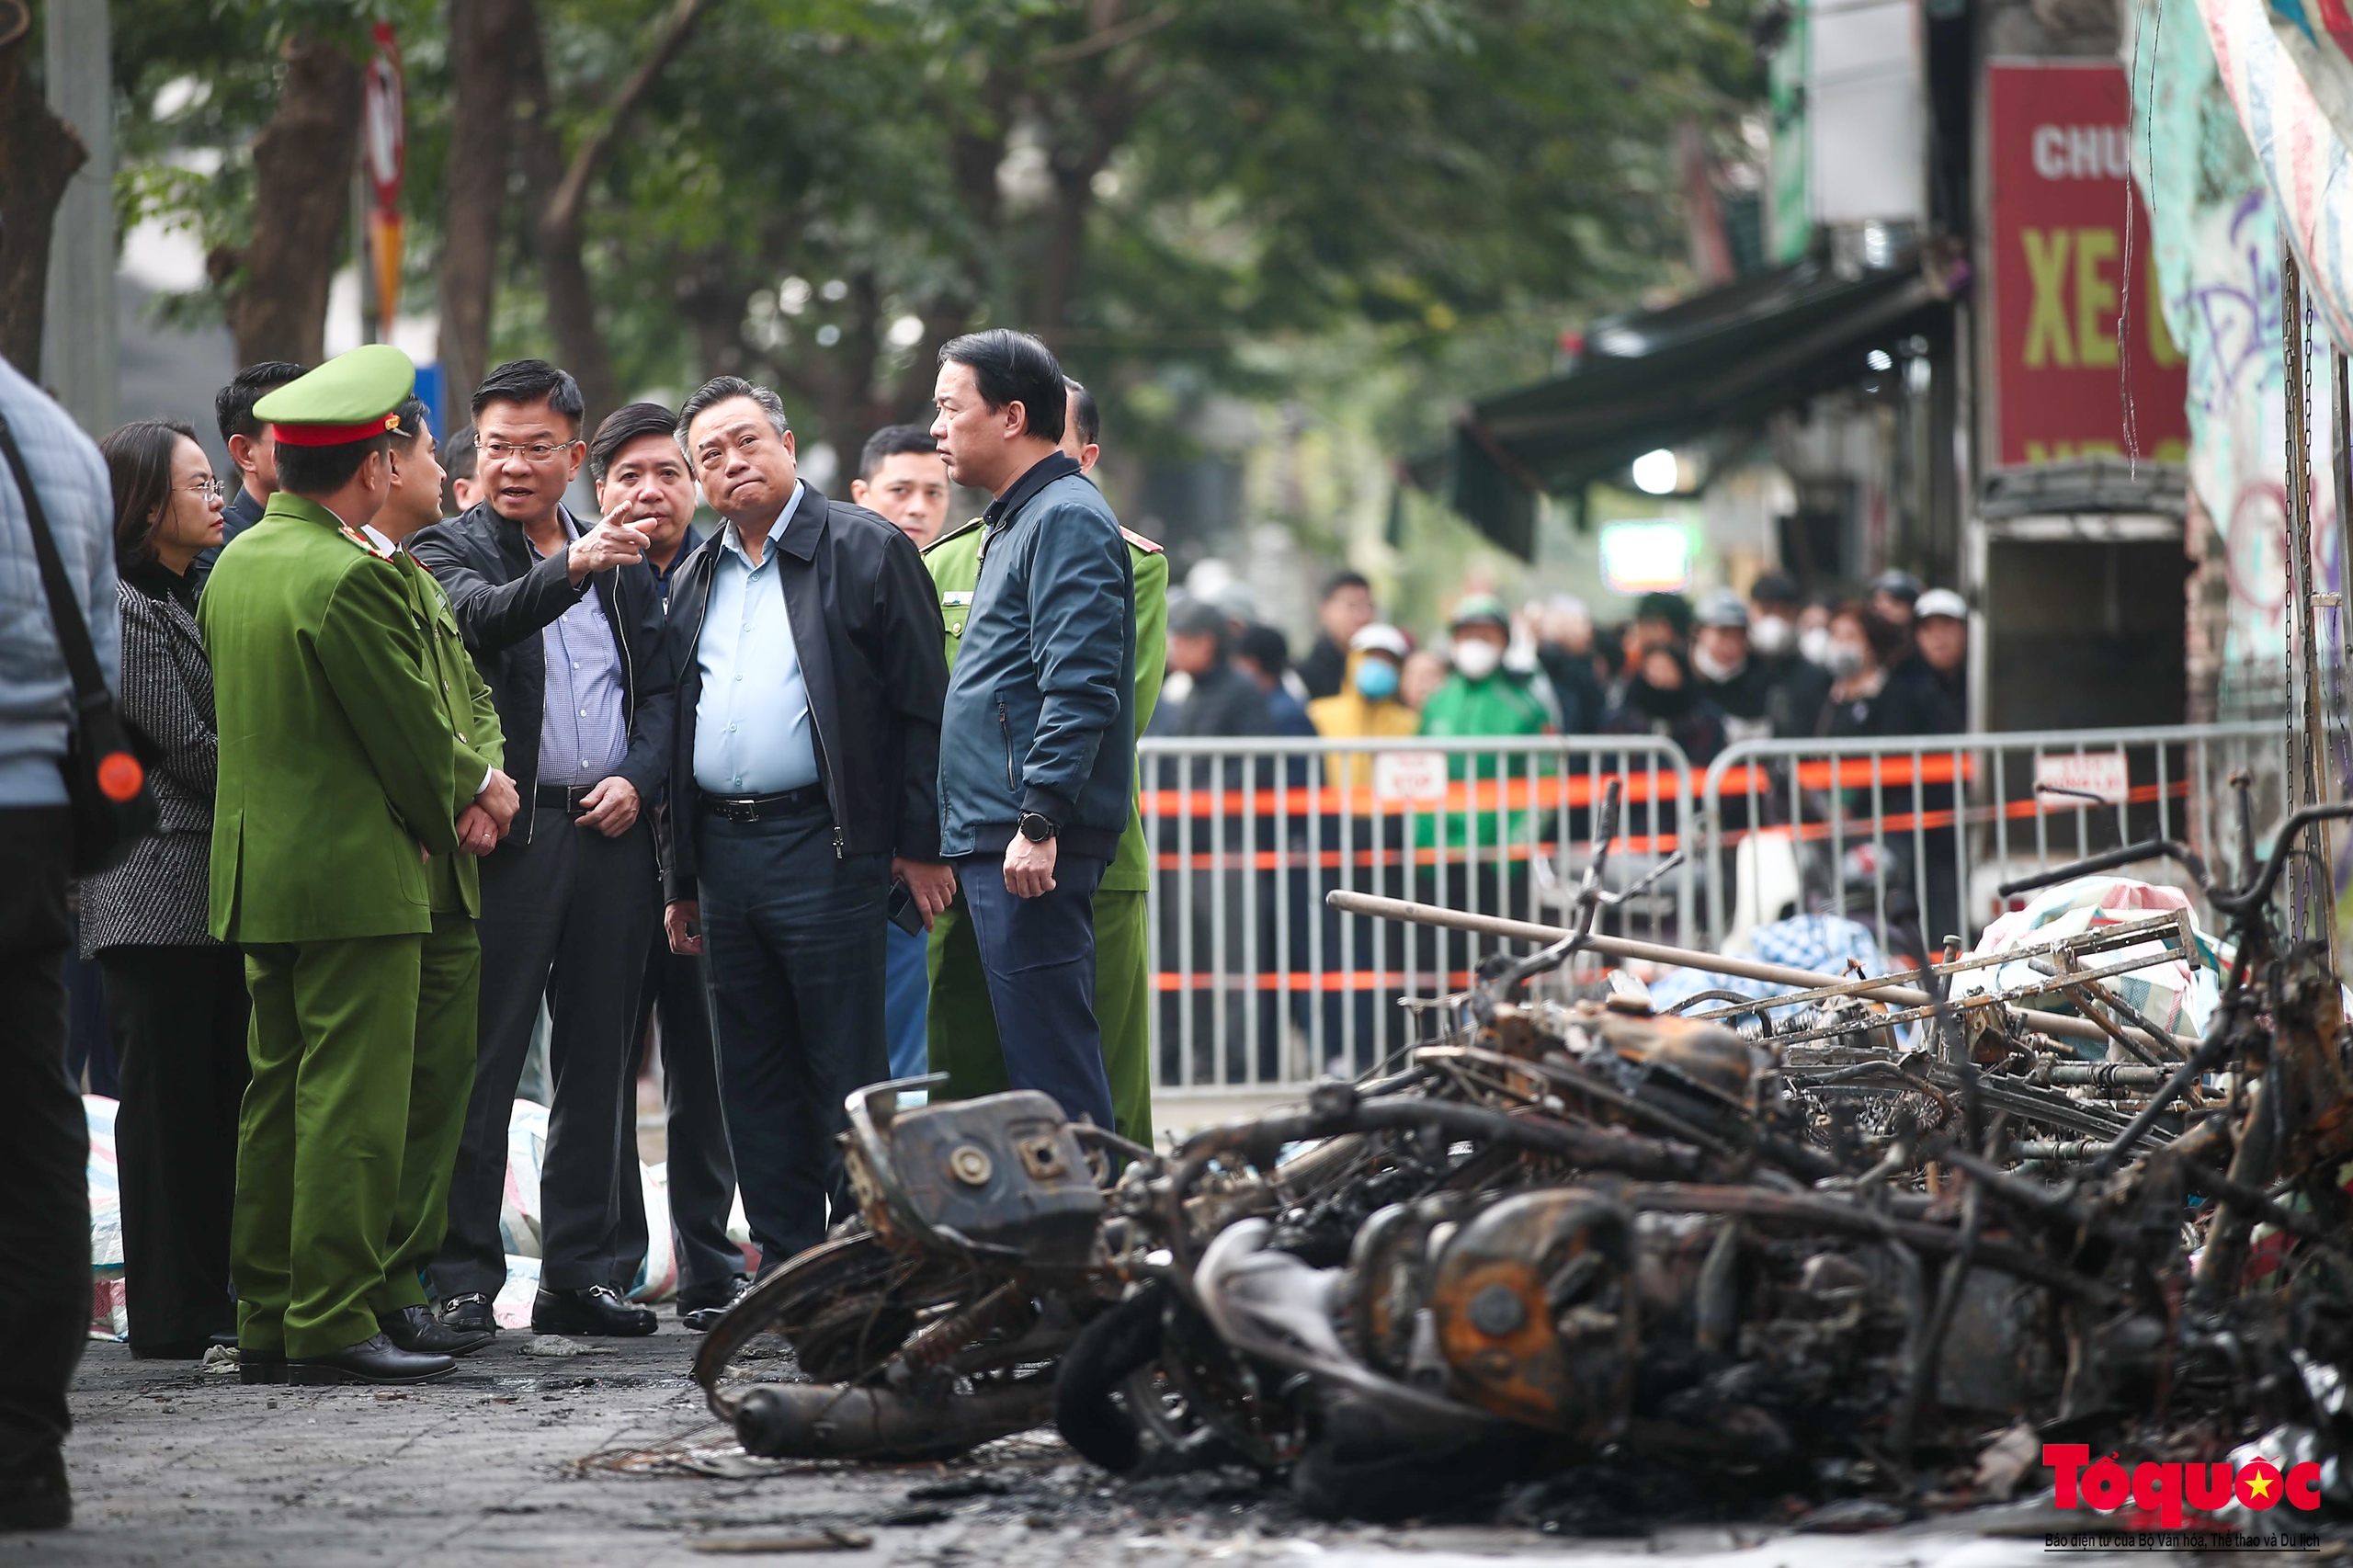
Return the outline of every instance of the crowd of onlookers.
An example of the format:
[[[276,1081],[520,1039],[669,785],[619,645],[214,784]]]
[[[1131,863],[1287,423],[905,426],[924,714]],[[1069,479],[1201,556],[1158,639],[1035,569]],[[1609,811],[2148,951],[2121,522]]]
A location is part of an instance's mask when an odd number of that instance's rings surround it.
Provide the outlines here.
[[[1151,733],[1185,737],[1291,735],[1347,738],[1410,736],[1654,735],[1673,741],[1694,766],[1704,766],[1730,744],[1761,738],[1891,736],[1958,733],[1966,727],[1967,605],[1959,594],[1893,569],[1876,577],[1859,599],[1806,594],[1782,572],[1758,574],[1745,596],[1724,587],[1691,598],[1663,591],[1641,597],[1628,623],[1604,627],[1582,601],[1565,595],[1527,602],[1516,613],[1495,593],[1469,591],[1455,601],[1442,635],[1424,640],[1381,619],[1367,578],[1343,571],[1324,585],[1313,644],[1293,664],[1281,632],[1255,619],[1246,588],[1224,585],[1204,594],[1172,594],[1167,685]]]

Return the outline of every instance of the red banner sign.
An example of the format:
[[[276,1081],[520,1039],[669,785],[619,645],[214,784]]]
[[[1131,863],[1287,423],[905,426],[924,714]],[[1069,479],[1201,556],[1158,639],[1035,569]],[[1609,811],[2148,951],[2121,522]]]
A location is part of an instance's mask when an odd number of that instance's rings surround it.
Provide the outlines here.
[[[1994,347],[1991,393],[1996,466],[2029,465],[2104,453],[2183,461],[2188,436],[2186,373],[2157,304],[2154,260],[2148,213],[2130,178],[2131,119],[2128,83],[2119,64],[2094,61],[2007,61],[1988,64],[1984,99],[1991,220],[1984,288]]]

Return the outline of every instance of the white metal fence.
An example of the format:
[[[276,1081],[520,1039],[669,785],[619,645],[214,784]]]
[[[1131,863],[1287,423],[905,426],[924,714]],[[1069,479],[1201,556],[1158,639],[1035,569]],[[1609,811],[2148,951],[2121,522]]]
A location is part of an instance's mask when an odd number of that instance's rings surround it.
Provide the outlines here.
[[[1541,920],[1557,916],[1585,862],[1593,813],[1608,778],[1620,779],[1624,799],[1614,870],[1627,886],[1675,850],[1692,816],[1693,772],[1672,743],[1649,737],[1569,736],[1513,739],[1149,739],[1139,748],[1143,821],[1152,853],[1151,930],[1157,1083],[1171,1089],[1306,1082],[1331,1071],[1353,1075],[1402,1047],[1406,1025],[1394,998],[1459,990],[1496,941],[1340,915],[1324,903],[1334,889],[1419,899],[1483,913]],[[1612,927],[1665,941],[1696,929],[1697,885],[1688,863],[1613,914]]]
[[[1671,742],[1647,737],[1145,740],[1140,747],[1141,807],[1154,869],[1149,904],[1155,1079],[1160,1093],[1302,1085],[1328,1073],[1357,1074],[1404,1048],[1411,1023],[1397,1001],[1461,989],[1500,940],[1338,914],[1324,899],[1336,888],[1559,925],[1590,853],[1594,814],[1608,779],[1619,779],[1625,800],[1608,885],[1631,888],[1680,848],[1686,861],[1603,919],[1611,933],[1710,949],[1745,926],[1801,910],[1839,909],[1872,926],[1889,949],[1952,934],[1967,940],[1995,915],[1995,885],[2075,856],[2156,835],[2185,839],[2219,868],[2234,864],[2240,840],[2226,780],[2241,767],[2256,776],[2255,822],[2279,820],[2281,731],[2275,723],[1742,744],[1729,748],[1699,774]]]

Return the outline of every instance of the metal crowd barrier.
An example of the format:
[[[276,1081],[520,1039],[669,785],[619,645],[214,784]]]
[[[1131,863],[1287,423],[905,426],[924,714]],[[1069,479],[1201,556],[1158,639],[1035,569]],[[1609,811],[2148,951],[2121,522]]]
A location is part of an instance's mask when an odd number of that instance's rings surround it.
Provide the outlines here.
[[[2002,911],[1994,891],[2000,884],[2079,856],[2156,836],[2184,840],[2216,867],[2235,866],[2242,841],[2227,780],[2242,768],[2256,779],[2254,821],[2269,824],[2281,819],[2282,727],[2277,722],[1848,740],[1773,740],[1735,744],[1711,762],[1699,792],[1706,842],[1701,876],[1707,913],[1701,945],[1712,950],[1735,933],[1798,911],[1833,909],[1868,925],[1891,954],[1957,935],[1965,946]],[[2162,861],[2127,873],[2145,880],[2187,881]]]
[[[2283,735],[2277,722],[2154,728],[1739,744],[1698,774],[1672,742],[1648,737],[1145,740],[1138,749],[1142,816],[1154,869],[1149,903],[1155,1081],[1163,1096],[1298,1087],[1329,1073],[1355,1074],[1400,1053],[1412,1039],[1408,1001],[1462,989],[1498,940],[1336,913],[1324,900],[1336,888],[1558,925],[1589,856],[1593,814],[1608,778],[1620,779],[1626,805],[1608,879],[1613,891],[1634,886],[1679,848],[1686,862],[1603,918],[1608,934],[1715,950],[1734,932],[1795,912],[1843,908],[1893,953],[1909,939],[1973,938],[1997,913],[1996,885],[2079,855],[2157,835],[2184,839],[2215,866],[2235,865],[2241,844],[2227,779],[2242,768],[2256,778],[2255,822],[2279,821]],[[2131,874],[2165,881],[2162,862]]]
[[[1620,779],[1625,802],[1610,881],[1629,888],[1677,850],[1694,820],[1693,770],[1673,743],[1651,737],[1569,736],[1470,739],[1146,739],[1138,748],[1142,813],[1154,869],[1149,901],[1156,1081],[1162,1093],[1299,1085],[1333,1073],[1351,1076],[1404,1050],[1412,1022],[1396,1000],[1461,989],[1499,940],[1341,915],[1324,903],[1333,889],[1430,901],[1481,913],[1554,923],[1562,918],[1588,854],[1592,818],[1608,778]],[[1689,857],[1681,867],[1609,914],[1610,931],[1673,942],[1698,932],[1697,883]]]

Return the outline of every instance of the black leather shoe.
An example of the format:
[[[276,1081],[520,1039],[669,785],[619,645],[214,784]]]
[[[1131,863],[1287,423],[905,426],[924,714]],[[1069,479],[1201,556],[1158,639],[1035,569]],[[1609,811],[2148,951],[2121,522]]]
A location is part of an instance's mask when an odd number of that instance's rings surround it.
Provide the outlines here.
[[[439,1321],[446,1327],[462,1334],[481,1333],[494,1335],[497,1330],[492,1300],[487,1294],[472,1292],[447,1299],[441,1304]]]
[[[656,1333],[658,1319],[652,1310],[627,1304],[609,1287],[598,1286],[577,1290],[553,1291],[542,1288],[536,1293],[530,1323],[534,1333],[570,1335],[613,1336],[642,1336]]]
[[[491,1343],[495,1334],[487,1330],[460,1330],[438,1320],[429,1309],[422,1305],[413,1305],[393,1312],[377,1314],[378,1325],[397,1348],[414,1354],[465,1357]]]
[[[681,1290],[676,1299],[677,1313],[687,1330],[699,1334],[710,1332],[750,1287],[751,1281],[747,1276],[736,1275],[722,1281]]]
[[[335,1384],[417,1384],[444,1379],[456,1369],[456,1360],[446,1355],[417,1355],[397,1348],[384,1335],[379,1334],[327,1356],[288,1360],[286,1366],[288,1382],[298,1385]]]
[[[17,1466],[0,1470],[0,1532],[59,1529],[69,1528],[72,1522],[72,1498],[61,1451],[50,1449]]]
[[[239,1380],[242,1384],[282,1384],[287,1381],[286,1360],[282,1354],[239,1349]]]

